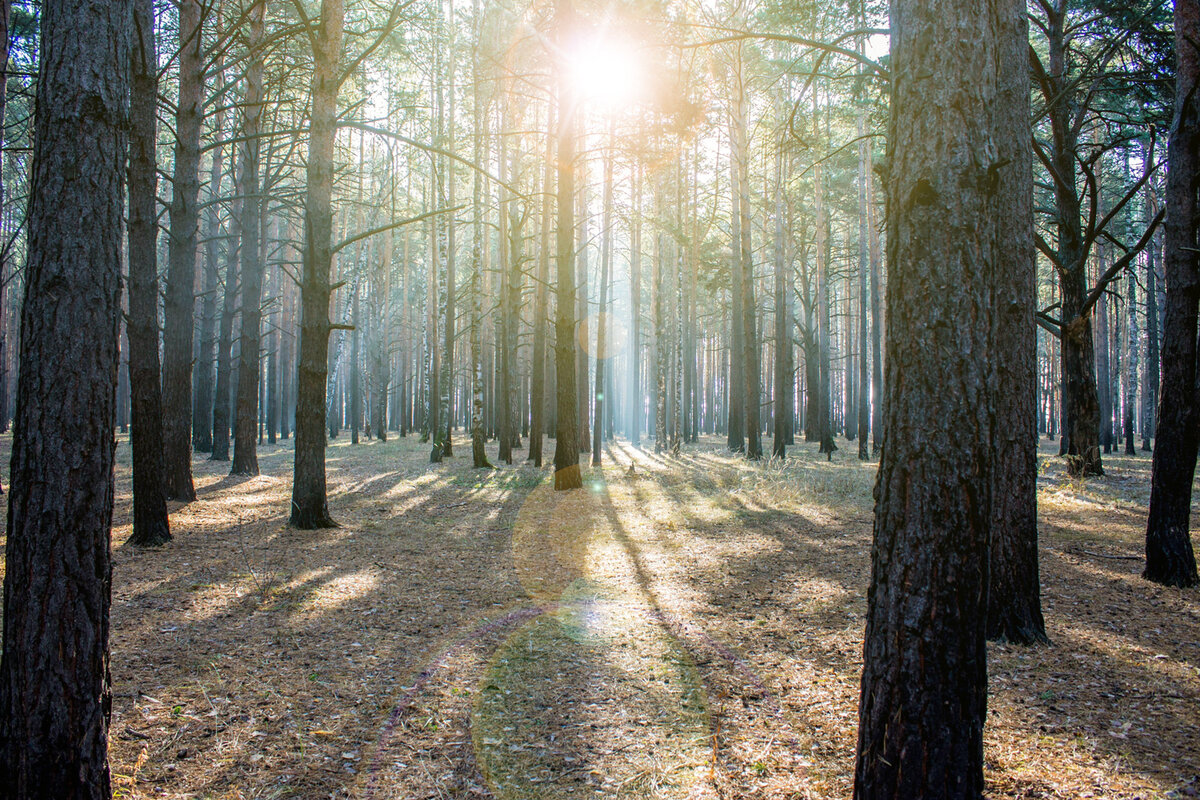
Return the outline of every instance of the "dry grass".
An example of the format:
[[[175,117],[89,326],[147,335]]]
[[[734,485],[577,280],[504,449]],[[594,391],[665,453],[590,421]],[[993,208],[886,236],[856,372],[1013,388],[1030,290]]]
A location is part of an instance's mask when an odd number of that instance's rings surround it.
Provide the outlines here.
[[[244,481],[226,477],[227,465],[196,460],[199,501],[173,511],[174,542],[160,550],[138,550],[123,543],[129,534],[128,446],[122,441],[114,547],[112,761],[120,797],[225,798],[660,798],[837,798],[850,796],[874,464],[860,464],[847,446],[827,461],[803,444],[782,464],[747,465],[708,440],[675,460],[615,442],[606,467],[586,471],[586,491],[558,495],[547,488],[548,473],[525,466],[472,472],[464,443],[446,464],[427,464],[427,448],[410,439],[352,446],[340,438],[329,448],[331,507],[343,528],[305,533],[286,527],[291,443],[260,448],[264,476]],[[1186,798],[1200,772],[1200,595],[1154,587],[1137,577],[1149,462],[1146,456],[1110,458],[1106,478],[1072,484],[1046,450],[1041,489],[1045,602],[1052,647],[993,647],[987,748],[989,793],[996,798]]]

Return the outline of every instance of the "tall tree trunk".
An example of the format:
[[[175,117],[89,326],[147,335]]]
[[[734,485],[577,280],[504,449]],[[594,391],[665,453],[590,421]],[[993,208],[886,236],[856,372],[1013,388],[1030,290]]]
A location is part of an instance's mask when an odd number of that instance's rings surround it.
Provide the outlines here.
[[[221,251],[218,245],[220,226],[220,211],[218,205],[223,177],[223,147],[213,149],[208,198],[210,205],[205,214],[204,235],[205,268],[201,316],[201,327],[198,358],[194,373],[194,403],[192,429],[194,450],[212,453],[213,447],[213,433],[211,419],[214,402],[214,373],[217,343],[217,295],[220,275],[219,264]],[[218,110],[214,127],[218,137],[224,135],[223,112]]]
[[[860,139],[858,149],[858,243],[859,247],[858,282],[858,350],[859,360],[857,408],[858,459],[867,461],[871,455],[868,440],[871,422],[870,417],[869,398],[871,394],[871,377],[869,365],[868,347],[867,277],[869,269],[868,241],[869,215],[866,187],[869,176],[867,169],[867,142],[865,138],[865,122],[861,114],[857,123]]]
[[[728,402],[727,445],[730,451],[744,453],[746,449],[745,388],[748,375],[744,361],[745,309],[741,232],[742,217],[737,195],[740,185],[738,114],[737,106],[740,105],[741,89],[735,86],[734,109],[731,115],[730,128],[731,252],[730,293],[731,297],[729,346],[730,350],[727,390]],[[740,64],[740,49],[738,56]]]
[[[531,386],[531,417],[529,453],[527,458],[540,468],[543,460],[543,436],[546,429],[546,342],[548,321],[549,243],[550,238],[553,149],[553,137],[548,133],[546,140],[546,154],[541,207],[537,285],[535,294],[534,327]],[[551,119],[550,129],[554,125]]]
[[[838,448],[833,438],[831,362],[830,350],[831,326],[829,302],[829,224],[824,202],[824,163],[818,162],[815,169],[814,194],[816,238],[817,282],[818,375],[817,400],[815,410],[820,453],[826,454],[829,460]],[[814,128],[820,138],[820,113],[817,98],[814,91]]]
[[[884,321],[881,297],[881,252],[879,231],[876,222],[878,213],[874,190],[874,182],[868,172],[866,183],[869,220],[868,225],[870,268],[871,322],[871,343],[872,363],[870,396],[872,409],[871,429],[873,455],[879,455],[883,440],[883,418],[882,409],[884,329]]]
[[[786,388],[792,383],[787,357],[791,349],[785,269],[784,210],[783,196],[784,192],[783,141],[776,144],[775,163],[774,230],[773,252],[774,258],[774,303],[775,323],[774,328],[775,348],[774,371],[774,416],[772,457],[782,459],[786,456],[787,430],[791,423],[788,406],[789,396]]]
[[[556,353],[556,436],[554,489],[559,490],[582,488],[582,477],[579,465],[579,456],[575,375],[575,300],[574,216],[576,153],[576,103],[573,91],[560,70],[558,87],[557,194],[557,220],[556,243],[557,283],[555,341]],[[568,41],[575,26],[572,0],[556,0],[557,40],[561,43]]]
[[[10,323],[7,283],[9,278],[10,254],[0,251],[0,433],[8,432],[9,428],[9,374],[8,328]],[[6,142],[4,133],[8,74],[10,62],[10,38],[11,0],[0,0],[0,154]],[[2,169],[0,169],[0,208],[7,205]]]
[[[577,171],[579,178],[576,257],[577,283],[577,345],[576,380],[578,413],[579,447],[581,453],[590,452],[591,441],[590,342],[593,321],[589,314],[589,288],[588,249],[590,241],[589,230],[589,204],[588,200],[586,134],[583,138],[585,149],[578,154],[579,163]]]
[[[865,637],[855,799],[928,798],[975,800],[983,793],[983,735],[987,678],[984,627],[987,605],[993,394],[990,375],[992,300],[989,271],[997,256],[990,223],[997,211],[985,178],[998,167],[992,147],[998,64],[997,2],[980,7],[955,0],[895,0],[891,7],[891,90],[888,137],[887,223],[889,328],[884,423],[888,436],[877,479],[872,567]],[[980,163],[980,154],[991,154],[992,163]]]
[[[349,370],[351,417],[350,423],[352,444],[358,444],[362,417],[362,408],[360,346],[361,333],[360,328],[361,320],[359,312],[360,306],[360,293],[356,284],[353,291],[351,303],[352,309],[351,353]]]
[[[1153,241],[1146,251],[1146,330],[1147,350],[1143,389],[1142,451],[1150,451],[1152,439],[1156,438],[1156,410],[1160,377],[1159,330],[1158,289],[1156,256],[1158,251],[1156,245]],[[1154,207],[1154,191],[1147,191],[1147,217],[1151,219],[1158,210]]]
[[[442,218],[446,237],[443,342],[441,357],[439,383],[441,393],[439,418],[445,423],[441,442],[443,455],[452,456],[452,435],[454,420],[452,401],[453,397],[453,375],[456,310],[456,256],[457,252],[455,214],[447,213]],[[455,50],[454,43],[456,26],[453,15],[453,4],[451,0],[450,9],[450,33],[446,51],[448,55],[448,117],[445,133],[444,149],[453,154],[455,146]],[[444,193],[441,208],[453,208],[456,203],[456,182],[451,160],[444,156],[442,160],[443,178],[442,185]]]
[[[167,279],[165,289],[162,374],[165,483],[168,498],[190,502],[196,498],[191,469],[192,381],[196,259],[198,242],[200,141],[203,116],[202,106],[204,58],[201,28],[203,11],[200,0],[182,0],[179,4],[179,90],[175,128],[174,173],[171,205]],[[261,114],[252,104],[247,112]]]
[[[641,216],[642,167],[639,159],[633,174],[629,265],[630,273],[630,338],[628,375],[629,391],[628,438],[633,445],[640,445],[644,400],[641,382],[642,351],[641,322],[642,279],[641,274],[642,221]]]
[[[596,369],[594,393],[595,413],[595,423],[593,427],[591,466],[596,467],[602,466],[602,448],[606,402],[605,393],[606,389],[605,370],[609,355],[606,342],[607,335],[609,283],[611,271],[612,251],[613,157],[611,148],[604,153],[602,200],[602,243],[599,305],[597,314]],[[613,128],[610,123],[609,142],[614,142]]]
[[[1028,21],[1023,0],[1000,0],[1000,45],[998,53],[1001,81],[996,107],[995,143],[1003,166],[998,175],[996,218],[1005,222],[996,226],[998,260],[993,267],[994,306],[992,363],[996,396],[990,554],[991,579],[987,611],[987,637],[1026,645],[1047,641],[1040,600],[1037,513],[1037,419],[1036,396],[1037,368],[1037,330],[1034,318],[1036,299],[1036,258],[1033,223],[1033,185],[1028,64]]]
[[[158,80],[153,0],[134,0],[135,38],[131,62],[132,82],[128,177],[128,251],[129,269],[127,333],[129,344],[129,368],[131,391],[133,501],[133,531],[129,541],[138,545],[158,546],[170,540],[163,463],[163,414],[158,341],[156,110]]]
[[[748,459],[757,460],[762,458],[760,407],[760,390],[759,345],[756,327],[757,306],[755,295],[752,240],[751,235],[749,146],[747,132],[748,96],[745,77],[739,53],[738,70],[736,81],[737,103],[736,137],[734,150],[737,166],[738,182],[736,187],[737,213],[740,218],[738,247],[740,251],[739,259],[742,302],[742,358],[744,365],[744,419],[746,439],[745,453]]]
[[[1195,586],[1199,581],[1189,529],[1192,488],[1200,439],[1200,391],[1197,387],[1198,361],[1197,341],[1200,298],[1200,264],[1196,221],[1198,213],[1197,190],[1200,182],[1200,60],[1200,3],[1196,0],[1176,0],[1174,11],[1177,70],[1174,120],[1169,143],[1164,242],[1165,314],[1162,349],[1162,378],[1152,468],[1152,482],[1146,538],[1146,579],[1171,586]]]
[[[1138,362],[1138,331],[1136,309],[1136,297],[1137,283],[1135,270],[1131,266],[1127,278],[1127,295],[1125,299],[1127,306],[1127,354],[1123,425],[1125,442],[1125,454],[1136,455],[1134,424],[1137,396]]]
[[[234,320],[237,310],[237,297],[240,291],[240,275],[241,247],[231,246],[227,252],[227,262],[224,285],[222,311],[219,328],[216,361],[215,400],[213,410],[213,446],[210,461],[229,461],[229,450],[231,398],[231,382],[233,378],[232,335]],[[232,203],[230,242],[240,242],[240,199]],[[238,194],[244,194],[243,176],[239,173],[233,181]]]
[[[39,63],[27,227],[28,238],[5,557],[2,655],[0,659],[0,796],[25,800],[108,800],[112,793],[107,751],[111,695],[109,679],[110,540],[114,485],[115,413],[121,285],[121,227],[129,116],[132,2],[57,0],[41,5]]]
[[[327,528],[336,526],[329,514],[326,489],[324,416],[326,411],[326,377],[330,323],[329,313],[332,254],[332,197],[338,89],[337,66],[342,44],[344,11],[343,0],[322,0],[320,26],[314,48],[311,127],[306,175],[305,230],[302,264],[301,302],[302,306],[298,372],[293,485],[290,524],[303,529]]]
[[[260,196],[259,156],[260,148],[259,134],[263,115],[263,77],[264,67],[262,45],[266,1],[252,0],[254,5],[249,14],[249,40],[250,62],[247,70],[243,133],[247,140],[242,144],[243,182],[246,190],[241,209],[241,321],[240,352],[234,438],[234,451],[230,474],[259,475],[256,447],[256,437],[260,364],[261,304],[263,269],[261,246],[261,218],[264,205]]]

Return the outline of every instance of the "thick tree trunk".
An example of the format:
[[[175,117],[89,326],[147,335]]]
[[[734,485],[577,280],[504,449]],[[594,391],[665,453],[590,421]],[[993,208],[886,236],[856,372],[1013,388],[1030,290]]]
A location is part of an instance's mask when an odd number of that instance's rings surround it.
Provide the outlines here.
[[[131,391],[133,499],[133,532],[129,540],[136,545],[158,546],[170,540],[163,463],[163,413],[158,340],[156,108],[158,82],[153,0],[134,0],[135,39],[131,64],[132,78],[128,179],[128,249],[129,271],[127,333],[129,344],[129,367]]]
[[[191,469],[192,381],[196,259],[199,215],[199,173],[204,57],[201,32],[202,9],[200,0],[183,0],[178,4],[180,48],[179,56],[179,91],[175,129],[174,170],[164,311],[163,354],[164,456],[167,495],[172,499],[190,501],[196,498]]]
[[[992,142],[997,76],[997,26],[991,1],[981,8],[955,0],[895,0],[891,7],[891,84],[887,179],[888,349],[884,422],[888,437],[881,459],[876,491],[874,542],[865,639],[855,789],[856,800],[927,798],[976,800],[983,792],[983,735],[987,677],[984,621],[987,609],[993,394],[990,377],[992,297],[990,269],[996,258],[991,222],[996,213],[987,176],[998,167]]]
[[[108,638],[111,580],[110,539],[113,502],[114,430],[121,286],[121,231],[130,88],[132,2],[58,0],[41,5],[39,64],[27,228],[27,253],[5,558],[2,656],[0,660],[0,797],[15,800],[107,800],[112,794],[107,752],[110,699]]]
[[[263,53],[261,48],[266,4],[265,0],[252,0],[255,4],[249,15],[249,40],[250,62],[247,70],[243,132],[247,139],[242,145],[242,172],[245,191],[241,209],[241,313],[240,354],[235,412],[234,448],[231,475],[259,475],[256,447],[259,397],[261,305],[263,270],[261,246],[261,219],[263,204],[260,195],[259,157],[260,149],[259,133],[263,115]]]
[[[1003,166],[998,173],[996,217],[1005,221],[996,228],[998,258],[993,267],[994,306],[992,363],[996,394],[990,559],[991,579],[987,613],[987,637],[1026,645],[1047,641],[1041,606],[1038,557],[1036,387],[1037,378],[1036,267],[1033,220],[1033,185],[1028,68],[1028,22],[1023,0],[999,0],[1001,86],[995,108],[995,143]]]
[[[1146,538],[1146,579],[1171,586],[1195,586],[1199,581],[1190,532],[1190,506],[1200,435],[1200,390],[1197,386],[1198,364],[1197,338],[1200,301],[1200,264],[1196,221],[1200,208],[1197,197],[1200,186],[1200,60],[1200,1],[1177,0],[1174,8],[1177,65],[1175,112],[1169,145],[1164,242],[1165,316],[1162,349],[1162,378],[1152,468],[1152,484]]]
[[[330,323],[329,312],[332,253],[332,197],[338,88],[337,65],[342,43],[344,12],[343,0],[322,0],[319,34],[314,49],[314,71],[312,83],[312,117],[306,178],[305,227],[301,292],[302,311],[298,370],[293,487],[290,524],[303,529],[335,527],[328,509],[325,467],[325,447],[326,377]]]

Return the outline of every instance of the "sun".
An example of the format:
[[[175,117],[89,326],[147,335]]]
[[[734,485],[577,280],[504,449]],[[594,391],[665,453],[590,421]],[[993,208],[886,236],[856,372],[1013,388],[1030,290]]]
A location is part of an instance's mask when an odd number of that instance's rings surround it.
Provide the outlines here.
[[[641,55],[629,42],[610,33],[598,33],[579,40],[565,56],[566,76],[577,96],[597,110],[608,112],[619,111],[644,99],[648,78]]]

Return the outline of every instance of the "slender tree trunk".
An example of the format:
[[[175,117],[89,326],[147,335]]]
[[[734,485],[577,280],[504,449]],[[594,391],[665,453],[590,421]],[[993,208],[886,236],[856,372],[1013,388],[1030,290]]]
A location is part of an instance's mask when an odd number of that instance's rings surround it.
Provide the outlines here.
[[[18,381],[5,552],[3,639],[0,660],[0,798],[18,800],[109,800],[112,791],[107,755],[110,704],[109,662],[110,552],[121,282],[121,226],[129,114],[132,2],[119,0],[101,3],[59,0],[41,5],[39,63],[28,213]]]
[[[838,448],[833,438],[832,413],[832,393],[830,345],[831,332],[829,300],[828,249],[829,225],[823,200],[824,188],[824,164],[817,162],[814,180],[815,185],[814,194],[816,237],[817,283],[817,315],[819,371],[817,398],[815,409],[820,453],[826,454],[829,460]],[[820,114],[816,96],[814,91],[814,129],[820,137]]]
[[[609,283],[611,271],[612,251],[613,155],[610,147],[604,154],[602,200],[602,243],[599,305],[597,314],[596,369],[594,393],[595,413],[595,423],[593,427],[591,467],[602,466],[602,447],[605,417],[606,363],[609,358],[606,341],[607,336]],[[611,124],[608,135],[610,143],[615,141]]]
[[[884,329],[884,321],[881,297],[881,250],[877,219],[877,207],[874,191],[874,182],[868,172],[866,183],[867,194],[869,251],[870,262],[871,342],[872,362],[870,392],[872,412],[871,426],[873,455],[879,456],[883,441],[883,418],[882,409]]]
[[[312,109],[306,179],[304,252],[302,257],[301,324],[298,371],[293,485],[290,524],[303,529],[327,528],[336,526],[329,514],[326,489],[324,416],[326,411],[326,374],[330,330],[329,305],[331,292],[330,275],[332,264],[332,197],[338,89],[337,66],[342,44],[344,11],[343,0],[322,0],[320,26],[314,48],[314,70],[311,89]]]
[[[577,283],[577,347],[576,378],[578,413],[579,447],[581,453],[590,452],[591,441],[590,345],[593,320],[589,313],[589,289],[588,248],[590,240],[589,231],[589,211],[586,154],[586,150],[578,154],[579,163],[577,173],[579,178],[576,257]],[[586,135],[583,139],[586,148]]]
[[[1125,443],[1125,454],[1134,456],[1137,451],[1135,444],[1135,412],[1137,400],[1138,354],[1138,331],[1136,311],[1136,301],[1137,283],[1135,270],[1130,269],[1127,279],[1127,295],[1125,299],[1127,306],[1127,357],[1123,423]]]
[[[859,360],[857,404],[858,459],[867,461],[871,455],[868,440],[871,422],[870,417],[869,398],[871,394],[871,378],[868,354],[867,277],[869,269],[868,241],[869,215],[866,190],[866,185],[869,175],[867,168],[867,140],[860,137],[858,167],[858,237],[859,253],[858,276],[858,350]],[[863,137],[865,132],[865,122],[860,114],[858,122],[858,136]]]
[[[1146,538],[1146,579],[1171,586],[1190,587],[1200,582],[1190,535],[1190,506],[1200,435],[1200,391],[1197,387],[1198,363],[1197,339],[1200,302],[1200,264],[1196,222],[1198,211],[1197,190],[1200,180],[1200,48],[1200,1],[1177,0],[1174,10],[1177,69],[1175,110],[1169,145],[1164,242],[1165,314],[1162,350],[1162,377],[1152,469],[1152,484]]]
[[[1143,390],[1142,451],[1152,451],[1151,441],[1156,437],[1156,410],[1160,377],[1158,287],[1156,258],[1157,246],[1152,242],[1146,251],[1146,330],[1147,350]],[[1158,210],[1154,207],[1154,192],[1150,190],[1147,194],[1147,217],[1151,219]]]
[[[216,358],[217,365],[213,414],[213,446],[210,461],[229,461],[230,414],[231,406],[231,382],[233,378],[232,334],[240,285],[240,275],[241,247],[232,245],[228,252]],[[235,201],[231,212],[231,230],[229,239],[231,243],[240,242],[240,201]],[[239,174],[233,182],[239,194],[244,194],[243,177]]]
[[[259,134],[263,113],[263,57],[262,46],[266,0],[253,0],[254,6],[250,13],[248,46],[251,54],[246,79],[244,134],[248,139],[242,144],[243,182],[246,190],[241,209],[241,320],[240,353],[234,439],[234,451],[230,474],[259,475],[256,447],[256,437],[260,365],[261,303],[263,272],[261,245],[261,220],[263,204],[260,194],[259,160],[260,148]]]
[[[174,173],[171,205],[167,279],[165,289],[162,374],[165,481],[167,497],[190,502],[196,498],[191,469],[192,381],[196,259],[198,246],[200,141],[203,118],[202,106],[204,57],[201,31],[202,11],[201,0],[182,0],[179,4],[179,90],[175,128]],[[249,104],[247,112],[261,116],[262,111]]]
[[[741,89],[735,85],[734,109],[730,123],[730,188],[732,197],[731,206],[731,297],[729,346],[730,352],[727,389],[728,403],[727,448],[734,452],[742,453],[746,452],[745,388],[748,375],[744,361],[745,306],[741,236],[742,217],[737,193],[740,186],[738,115],[737,107],[740,103]]]
[[[211,420],[214,403],[214,373],[217,343],[217,297],[220,273],[219,268],[220,252],[218,238],[220,231],[220,212],[217,202],[220,197],[223,177],[224,149],[218,146],[213,150],[208,199],[210,205],[205,214],[204,236],[205,270],[201,317],[200,352],[195,371],[193,423],[193,445],[196,451],[212,453],[213,447],[213,431]],[[217,111],[214,125],[218,137],[224,136],[223,111]],[[222,72],[218,70],[216,75],[221,76]]]
[[[133,544],[156,546],[170,541],[163,462],[163,416],[158,339],[156,107],[158,81],[153,0],[134,0],[135,37],[131,65],[133,91],[131,95],[128,180],[128,249],[129,269],[127,333],[129,344],[129,368],[131,392],[133,492],[133,532],[130,539]]]
[[[983,734],[987,683],[985,629],[987,605],[993,394],[990,377],[992,298],[990,267],[997,258],[991,223],[997,211],[987,184],[987,170],[997,168],[993,147],[999,33],[996,15],[1003,1],[979,6],[950,0],[896,0],[891,7],[891,98],[889,103],[887,217],[889,335],[884,416],[888,437],[878,473],[854,795],[857,800],[932,798],[974,800],[983,794]],[[980,154],[991,154],[992,163],[979,163]]]
[[[634,169],[632,192],[632,206],[630,240],[630,339],[628,376],[629,382],[629,418],[628,436],[632,445],[639,446],[641,437],[644,399],[641,382],[642,348],[641,298],[642,294],[641,257],[642,220],[641,215],[642,168],[640,159]]]
[[[995,141],[1003,167],[999,172],[996,218],[1005,221],[996,228],[998,258],[993,268],[994,305],[992,362],[996,405],[992,480],[991,545],[991,579],[987,610],[987,637],[1026,645],[1047,641],[1040,600],[1037,513],[1037,432],[1036,428],[1037,330],[1034,318],[1036,299],[1036,258],[1033,223],[1033,185],[1028,66],[1028,21],[1023,0],[1000,0],[999,53],[1001,83],[995,109]]]
[[[774,257],[774,298],[775,323],[774,328],[775,348],[774,371],[774,416],[772,458],[785,458],[788,430],[791,422],[788,408],[789,396],[786,388],[792,383],[786,354],[792,349],[789,334],[791,325],[788,318],[787,287],[785,275],[784,212],[783,196],[784,192],[783,143],[779,142],[776,147],[775,162],[774,231],[773,251]]]
[[[529,459],[540,469],[543,459],[543,435],[546,428],[546,343],[548,320],[549,244],[550,238],[553,149],[553,137],[548,134],[546,141],[546,154],[541,207],[537,287],[535,294],[534,327],[531,385],[531,423],[530,430]]]

